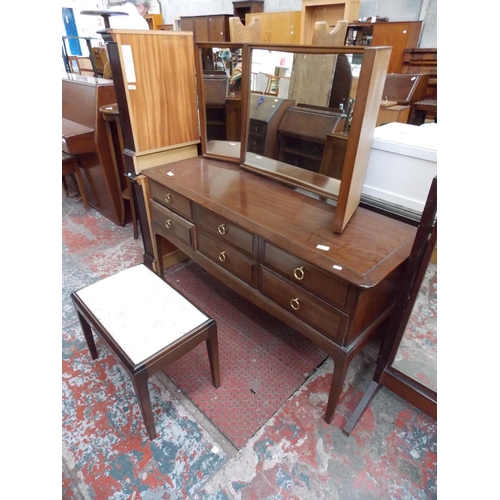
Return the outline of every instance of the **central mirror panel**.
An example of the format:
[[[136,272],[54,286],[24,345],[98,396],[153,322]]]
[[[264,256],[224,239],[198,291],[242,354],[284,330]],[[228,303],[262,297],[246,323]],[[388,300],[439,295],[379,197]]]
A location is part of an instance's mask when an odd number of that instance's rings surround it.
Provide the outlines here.
[[[240,160],[241,154],[241,122],[243,48],[242,44],[224,42],[223,46],[205,43],[196,43],[199,52],[197,60],[198,92],[199,100],[198,104],[200,115],[202,152],[204,156],[218,158],[236,162]]]
[[[303,188],[325,198],[336,200],[338,196],[354,109],[356,102],[356,93],[363,60],[363,54],[343,51],[336,53],[324,48],[323,53],[299,52],[296,46],[293,50],[258,48],[253,47],[250,53],[250,96],[248,112],[248,129],[244,163],[247,168],[257,170],[281,181]]]

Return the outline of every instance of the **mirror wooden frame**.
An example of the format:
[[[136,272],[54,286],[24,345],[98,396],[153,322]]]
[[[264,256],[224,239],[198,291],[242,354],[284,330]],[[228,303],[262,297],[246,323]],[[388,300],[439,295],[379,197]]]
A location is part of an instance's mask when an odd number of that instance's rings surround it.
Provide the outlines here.
[[[240,164],[242,155],[241,144],[238,149],[238,153],[234,156],[225,155],[222,149],[218,152],[211,152],[207,150],[207,128],[206,101],[203,77],[203,51],[207,49],[221,48],[234,49],[242,49],[242,67],[245,63],[246,53],[246,45],[242,43],[232,42],[195,42],[195,49],[198,53],[195,52],[195,62],[197,85],[199,114],[200,118],[200,130],[201,152],[203,157],[216,159]],[[242,78],[241,87],[241,105],[243,110],[245,92],[245,82]],[[241,137],[243,137],[244,129],[244,123],[242,118],[241,125]]]
[[[248,44],[244,60],[243,83],[246,98],[242,103],[242,121],[245,127],[242,137],[241,152],[242,150],[241,167],[268,177],[296,188],[301,188],[322,198],[336,200],[336,210],[332,225],[334,233],[342,232],[359,204],[374,130],[378,114],[391,51],[391,47],[324,47],[305,45],[288,45]],[[245,154],[248,145],[250,85],[252,57],[253,50],[271,50],[301,54],[333,55],[338,54],[358,54],[363,57],[356,95],[356,99],[347,144],[341,179],[337,180],[283,163],[276,168],[262,168],[247,164]]]
[[[403,337],[433,252],[437,241],[437,175],[433,180],[409,258],[405,265],[405,270],[398,296],[381,348],[372,382],[342,431],[349,436],[362,414],[379,388],[383,386],[387,388],[433,418],[437,420],[437,392],[399,370],[395,367],[394,362]]]

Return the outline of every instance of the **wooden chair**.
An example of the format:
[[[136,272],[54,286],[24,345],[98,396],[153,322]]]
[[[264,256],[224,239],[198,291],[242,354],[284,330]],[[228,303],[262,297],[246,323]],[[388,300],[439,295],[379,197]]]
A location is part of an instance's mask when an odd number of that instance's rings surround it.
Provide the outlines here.
[[[202,342],[206,341],[213,385],[217,388],[220,386],[220,376],[216,322],[169,285],[159,276],[142,264],[125,270],[70,294],[93,360],[97,359],[98,355],[92,331],[99,335],[130,376],[136,393],[145,426],[151,440],[157,436],[148,386],[148,378],[189,352]]]
[[[106,49],[99,47],[92,47],[92,54],[97,72],[100,77],[103,77],[106,64],[109,62]]]
[[[69,154],[62,151],[62,182],[67,196],[71,195],[68,188],[65,177],[68,175],[73,175],[75,176],[80,195],[83,205],[86,210],[89,210],[89,207],[83,181],[80,170],[80,165],[77,157]]]
[[[77,57],[76,60],[78,67],[79,73],[82,75],[91,76],[95,76],[91,61],[89,57]]]

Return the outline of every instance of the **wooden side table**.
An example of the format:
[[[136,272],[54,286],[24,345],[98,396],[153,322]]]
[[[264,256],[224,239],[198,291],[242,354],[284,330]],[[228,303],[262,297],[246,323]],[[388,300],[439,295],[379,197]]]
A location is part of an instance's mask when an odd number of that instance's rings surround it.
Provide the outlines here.
[[[116,103],[101,106],[99,109],[106,124],[106,128],[109,145],[116,174],[117,181],[119,186],[121,185],[120,179],[120,175],[113,136],[110,123],[114,123],[116,124],[120,155],[123,154],[124,148],[123,136],[119,116],[118,107]],[[135,201],[132,187],[129,179],[126,178],[127,187],[121,192],[121,225],[125,225],[125,209],[123,200],[129,201],[132,217],[134,239],[138,239],[138,224],[135,207]]]

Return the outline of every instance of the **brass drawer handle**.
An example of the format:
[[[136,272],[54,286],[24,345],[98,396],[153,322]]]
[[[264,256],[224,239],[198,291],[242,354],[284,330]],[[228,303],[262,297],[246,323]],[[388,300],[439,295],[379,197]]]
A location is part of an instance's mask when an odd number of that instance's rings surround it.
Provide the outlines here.
[[[227,233],[228,231],[228,230],[225,224],[221,224],[218,226],[218,230],[219,234],[223,235]]]
[[[170,203],[172,199],[172,198],[171,194],[166,194],[165,197],[165,201],[168,203]]]
[[[297,311],[300,307],[299,298],[295,298],[290,301],[291,308]]]
[[[297,267],[293,272],[294,276],[297,280],[301,280],[304,278],[304,274],[303,267]]]
[[[223,252],[220,252],[219,257],[218,257],[221,262],[225,262],[226,258],[226,254],[225,251],[221,251]]]
[[[171,227],[171,220],[166,220],[165,224],[166,228],[170,229]]]

